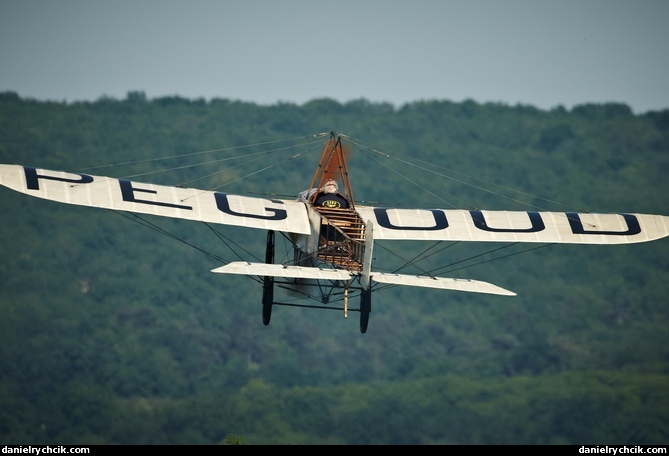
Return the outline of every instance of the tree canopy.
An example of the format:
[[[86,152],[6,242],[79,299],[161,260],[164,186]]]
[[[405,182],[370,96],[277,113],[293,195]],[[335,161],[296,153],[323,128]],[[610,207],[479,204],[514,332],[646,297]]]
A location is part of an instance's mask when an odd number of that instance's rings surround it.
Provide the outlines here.
[[[494,247],[457,244],[434,255],[426,264],[449,275],[489,281],[519,293],[513,298],[398,287],[375,292],[369,332],[359,334],[357,319],[311,309],[277,308],[268,327],[261,324],[261,286],[245,277],[221,277],[208,271],[232,256],[222,236],[237,240],[249,251],[262,256],[265,234],[224,227],[215,228],[193,222],[148,218],[141,224],[126,214],[41,201],[1,187],[0,309],[0,438],[9,444],[667,444],[669,414],[669,245],[666,240],[625,246],[511,245],[496,253]],[[123,177],[171,185],[186,183],[248,194],[295,195],[309,184],[316,162],[288,159],[279,171],[260,159],[253,170],[229,164],[230,152],[248,158],[272,141],[306,138],[315,133],[337,131],[367,144],[366,151],[352,149],[350,165],[357,199],[426,207],[647,213],[667,215],[665,198],[669,193],[669,110],[635,116],[627,106],[614,103],[544,111],[530,106],[423,100],[398,107],[361,100],[343,103],[320,98],[301,105],[283,103],[269,106],[222,99],[207,100],[176,97],[149,99],[141,92],[130,92],[125,100],[102,98],[93,102],[62,103],[34,101],[7,91],[0,94],[0,162]],[[397,252],[409,259],[425,246],[402,245]],[[192,167],[191,158],[209,163],[206,169]]]

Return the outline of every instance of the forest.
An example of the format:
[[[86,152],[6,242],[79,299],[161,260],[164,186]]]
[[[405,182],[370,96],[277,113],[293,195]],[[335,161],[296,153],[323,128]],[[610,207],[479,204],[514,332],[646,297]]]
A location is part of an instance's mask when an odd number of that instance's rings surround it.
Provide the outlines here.
[[[248,277],[214,274],[209,271],[236,258],[240,251],[256,259],[264,256],[265,231],[67,205],[26,196],[0,185],[0,309],[0,442],[25,445],[163,444],[330,445],[464,445],[487,444],[544,445],[667,445],[669,436],[669,239],[618,246],[555,244],[402,243],[375,247],[375,265],[394,271],[396,258],[410,259],[426,252],[423,267],[448,277],[484,280],[518,293],[512,297],[408,287],[381,287],[375,293],[368,332],[360,334],[357,316],[309,308],[279,307],[266,327],[261,320],[262,285]],[[262,105],[227,99],[148,98],[136,90],[122,99],[105,97],[89,102],[36,101],[13,92],[0,93],[0,162],[162,184],[289,199],[309,186],[321,153],[317,135],[334,131],[355,139],[348,163],[357,202],[401,207],[669,214],[669,110],[634,114],[624,103],[591,104],[542,110],[528,105],[424,100],[398,106],[361,99],[343,103],[329,99]]]

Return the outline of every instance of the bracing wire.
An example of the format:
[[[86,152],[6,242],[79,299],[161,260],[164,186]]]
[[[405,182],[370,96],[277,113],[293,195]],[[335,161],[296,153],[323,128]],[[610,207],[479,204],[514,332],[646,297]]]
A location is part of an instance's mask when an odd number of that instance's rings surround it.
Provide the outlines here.
[[[511,253],[500,257],[496,257],[491,259],[479,262],[469,265],[453,269],[449,269],[446,271],[441,271],[448,273],[476,266],[490,262],[514,256],[541,249],[551,246],[556,245],[552,243],[543,244],[520,251]],[[513,246],[517,244],[515,243],[510,244],[470,258],[461,262],[463,262],[486,255],[493,252],[500,251]],[[448,268],[460,262],[457,262],[452,264],[438,269],[432,272],[435,272],[439,270]]]
[[[376,161],[380,165],[385,167],[391,171],[414,185],[437,199],[452,207],[457,207],[449,202],[443,197],[438,195],[432,191],[428,190],[428,187],[437,188],[435,186],[425,179],[423,179],[413,174],[409,174],[406,169],[402,169],[401,172],[394,169],[382,162],[379,158],[372,156],[372,160]],[[452,195],[449,194],[448,196],[456,200],[460,201],[464,204],[469,205],[472,209],[475,206],[468,204]],[[409,178],[410,175],[413,179],[413,180]],[[417,183],[422,181],[422,184]]]
[[[530,204],[447,174],[451,173],[507,191],[512,191],[525,196],[532,195],[471,176],[414,158],[410,160],[383,152],[376,148],[363,142],[347,136],[341,135],[360,149],[367,152],[376,164],[385,168],[418,188],[452,207],[445,197],[463,202],[452,195],[445,195],[431,180],[423,178],[414,173],[406,172],[410,169],[421,171],[509,199],[528,206],[537,207]],[[181,183],[184,185],[262,160],[281,152],[300,147],[304,149],[288,157],[212,188],[214,190],[268,170],[300,157],[321,144],[315,144],[311,141],[323,138],[331,133],[320,133],[306,137],[309,140],[286,146],[275,147],[269,150],[210,160],[194,164],[128,176],[133,177],[225,162],[244,157],[245,162]],[[454,242],[446,244],[442,241],[434,244],[409,259],[403,258],[381,244],[376,244],[405,263],[394,271],[395,273],[410,266],[420,269],[424,275],[433,276],[438,273],[452,272],[499,260],[546,247],[554,244],[547,244],[466,265],[463,264],[512,247],[515,243],[496,248],[431,270],[422,269],[418,263],[462,243]],[[274,145],[284,141],[294,141],[305,137],[271,141],[249,145],[195,152],[166,157],[105,165],[82,169],[86,170],[141,163],[146,163],[233,150],[245,149],[256,146]],[[196,246],[134,214],[132,218],[117,212],[121,215],[191,247],[220,262],[227,263],[228,261],[209,251]],[[255,256],[206,222],[207,227],[215,234],[238,259],[243,260],[240,251],[251,257]],[[388,159],[400,165],[401,173],[383,160]],[[396,285],[375,286],[375,290],[385,289]],[[551,203],[562,204],[545,198],[533,197]],[[318,298],[305,293],[311,299]],[[471,209],[476,206],[468,205]]]
[[[283,142],[301,140],[307,139],[312,140],[317,140],[330,134],[329,133],[321,133],[310,135],[305,138],[304,136],[290,138],[263,142],[246,145],[200,151],[186,153],[167,156],[139,160],[105,164],[91,167],[79,168],[72,171],[86,171],[113,167],[156,162],[179,158],[180,159],[199,155],[236,150],[245,149]],[[161,170],[159,171],[155,171],[155,173],[162,172],[165,170]],[[153,173],[145,173],[149,174]]]
[[[252,155],[260,155],[260,156],[248,161],[229,168],[223,169],[200,177],[189,181],[183,182],[178,185],[184,186],[193,182],[221,174],[232,169],[237,168],[262,159],[267,158],[265,157],[288,149],[292,149],[304,145],[308,143],[302,143],[280,148],[276,148],[269,151],[260,152]],[[306,152],[301,152],[292,156],[273,165],[266,167],[261,170],[242,176],[237,179],[210,189],[211,190],[217,189],[229,184],[259,173],[265,170],[296,158],[305,153]],[[199,164],[190,166],[199,166],[205,164],[216,163],[224,160],[217,160],[207,163]],[[247,154],[246,158],[249,158]]]
[[[404,159],[404,155],[387,153],[372,145],[351,137],[345,136],[350,142],[358,147],[361,152],[369,152],[371,157],[378,163],[382,164],[381,158],[386,158],[407,166],[418,169],[475,189],[484,192],[536,209],[547,211],[547,209],[509,196],[505,194],[477,185],[471,183],[444,173],[445,172],[461,176],[468,179],[479,182],[488,186],[493,187],[537,200],[569,208],[574,208],[571,205],[554,200],[527,193],[511,187],[505,186],[474,176],[469,175],[437,164],[416,158]],[[421,186],[406,177],[406,168],[403,166],[401,172],[393,171],[422,190],[426,190]],[[436,190],[438,188],[431,184],[426,180],[420,180]],[[443,201],[443,199],[428,191],[430,195],[434,196]],[[476,205],[467,204],[471,207],[476,207]],[[579,212],[588,212],[583,210],[576,210]],[[387,164],[386,168],[391,169]]]
[[[364,151],[370,152],[370,157],[377,163],[408,182],[441,201],[454,207],[435,192],[441,192],[432,182],[407,171],[408,168],[416,169],[472,187],[478,190],[496,195],[530,207],[541,209],[536,206],[493,190],[488,189],[445,174],[444,172],[455,174],[504,190],[552,203],[567,206],[568,205],[503,186],[431,163],[412,157],[413,162],[381,151],[375,147],[353,138],[347,137],[351,142]],[[451,243],[438,250],[433,249],[443,242],[438,242],[409,260],[404,259],[384,246],[377,244],[377,248],[381,247],[392,255],[404,261],[403,265],[392,272],[396,273],[410,266],[417,267],[425,276],[433,276],[439,273],[452,272],[507,258],[546,247],[554,244],[545,244],[505,255],[492,258],[456,268],[452,266],[472,261],[512,247],[518,243],[508,244],[428,271],[420,267],[417,263],[461,243],[457,242]],[[392,167],[384,163],[384,159],[389,159],[401,164],[401,171],[397,171]],[[397,285],[386,285],[374,288],[378,290],[385,289]],[[463,202],[452,195],[447,195],[448,197]],[[426,255],[431,249],[432,253]],[[474,204],[469,207],[476,207]]]
[[[216,260],[222,262],[226,262],[228,261],[212,253],[197,246],[170,232],[134,213],[126,213],[114,210],[115,213],[127,219],[149,228],[166,236],[174,240],[176,240],[195,249]]]

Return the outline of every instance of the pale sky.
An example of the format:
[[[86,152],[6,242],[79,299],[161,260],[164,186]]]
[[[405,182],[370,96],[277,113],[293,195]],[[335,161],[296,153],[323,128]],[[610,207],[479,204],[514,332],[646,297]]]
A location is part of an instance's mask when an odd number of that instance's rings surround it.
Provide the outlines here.
[[[14,91],[24,98],[60,101],[94,101],[103,96],[124,99],[129,91],[143,91],[148,98],[176,95],[191,99],[225,98],[266,105],[284,102],[300,104],[325,96],[343,102],[363,98],[371,102],[389,102],[396,106],[419,100],[436,100],[519,103],[545,109],[589,103],[619,102],[627,104],[637,113],[669,108],[669,0],[183,0],[0,0],[0,92]]]

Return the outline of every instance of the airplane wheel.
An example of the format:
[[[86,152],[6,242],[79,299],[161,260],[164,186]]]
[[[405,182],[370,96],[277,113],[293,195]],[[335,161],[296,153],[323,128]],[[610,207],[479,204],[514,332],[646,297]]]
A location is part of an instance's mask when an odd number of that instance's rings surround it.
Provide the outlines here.
[[[369,321],[369,315],[371,311],[371,290],[362,290],[360,301],[360,332],[364,334],[367,330]]]
[[[271,317],[272,308],[273,302],[273,277],[265,277],[263,281],[263,295],[262,302],[263,306],[262,313],[262,321],[265,326],[269,325]]]
[[[272,307],[272,303],[270,302],[263,302],[262,321],[265,326],[269,325],[271,317]]]
[[[265,326],[269,325],[271,318],[272,305],[274,300],[273,295],[273,287],[274,281],[273,277],[269,276],[263,278],[263,292],[262,301],[263,305],[262,316],[262,321]],[[274,231],[269,230],[267,235],[266,250],[266,255],[265,262],[268,264],[273,264],[274,260],[274,246],[275,240]]]

